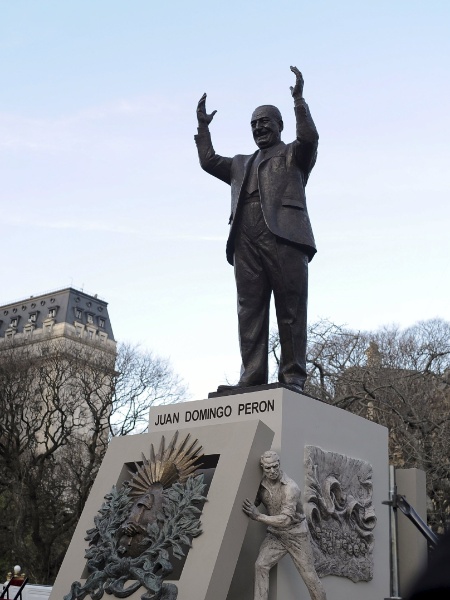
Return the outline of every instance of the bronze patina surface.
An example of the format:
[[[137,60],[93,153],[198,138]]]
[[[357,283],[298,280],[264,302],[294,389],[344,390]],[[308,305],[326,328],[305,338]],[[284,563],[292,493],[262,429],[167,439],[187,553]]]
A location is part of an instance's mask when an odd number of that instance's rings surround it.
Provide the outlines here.
[[[279,109],[271,105],[260,106],[253,112],[250,125],[258,149],[253,155],[237,155],[232,158],[220,156],[213,148],[209,127],[217,111],[206,113],[206,93],[202,97],[197,105],[198,133],[195,137],[201,166],[207,172],[231,186],[231,198],[230,231],[227,244],[227,259],[234,266],[237,291],[239,335],[242,363],[240,379],[236,386],[221,385],[217,391],[265,385],[268,381],[269,306],[272,293],[275,303],[281,349],[278,377],[280,382],[299,392],[303,390],[306,377],[306,341],[308,282],[308,263],[317,251],[306,205],[305,187],[316,160],[318,141],[318,134],[308,107],[303,97],[303,76],[296,67],[290,67],[297,80],[291,89],[296,119],[296,139],[287,145],[280,139],[284,126]]]

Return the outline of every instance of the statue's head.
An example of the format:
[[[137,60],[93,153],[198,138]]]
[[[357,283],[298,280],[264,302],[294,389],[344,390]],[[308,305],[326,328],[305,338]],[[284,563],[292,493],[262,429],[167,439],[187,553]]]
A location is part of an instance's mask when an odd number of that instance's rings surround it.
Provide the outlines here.
[[[255,109],[251,118],[251,126],[254,139],[259,149],[268,148],[278,143],[281,139],[281,133],[283,129],[283,123],[281,113],[277,107],[270,105],[264,105]]]
[[[280,465],[280,461],[279,457],[277,453],[272,451],[266,451],[261,457],[261,466],[265,476],[266,477],[271,480],[274,481],[278,480],[281,474]]]

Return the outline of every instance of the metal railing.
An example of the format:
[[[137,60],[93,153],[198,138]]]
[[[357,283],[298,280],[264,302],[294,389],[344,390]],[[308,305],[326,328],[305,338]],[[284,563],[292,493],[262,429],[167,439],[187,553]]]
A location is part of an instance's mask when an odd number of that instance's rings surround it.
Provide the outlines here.
[[[11,600],[22,600],[22,592],[24,588],[28,581],[28,578],[23,579],[23,581],[20,586],[18,590],[12,598],[10,595],[10,587],[12,586],[16,587],[15,578],[12,578],[3,589],[0,595],[0,599]]]
[[[434,547],[439,543],[439,538],[428,526],[416,511],[409,503],[404,496],[397,493],[397,488],[395,480],[395,468],[390,464],[389,471],[389,500],[381,502],[390,507],[390,567],[391,571],[390,578],[390,597],[384,600],[402,600],[399,589],[399,574],[397,538],[397,514],[398,508],[406,516],[426,539],[428,543]]]

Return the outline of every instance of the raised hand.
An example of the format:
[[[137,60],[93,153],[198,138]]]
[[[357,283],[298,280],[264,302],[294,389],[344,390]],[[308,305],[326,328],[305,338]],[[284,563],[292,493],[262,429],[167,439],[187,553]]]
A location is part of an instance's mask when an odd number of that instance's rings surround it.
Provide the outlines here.
[[[197,117],[199,125],[208,126],[211,122],[213,118],[217,111],[215,109],[211,114],[207,114],[206,109],[206,98],[208,94],[204,93],[198,103],[197,108]]]
[[[294,87],[290,86],[291,93],[294,98],[299,97],[297,98],[301,98],[303,94],[304,81],[301,73],[298,69],[298,68],[294,66],[290,66],[290,70],[295,74],[296,78],[296,82]]]

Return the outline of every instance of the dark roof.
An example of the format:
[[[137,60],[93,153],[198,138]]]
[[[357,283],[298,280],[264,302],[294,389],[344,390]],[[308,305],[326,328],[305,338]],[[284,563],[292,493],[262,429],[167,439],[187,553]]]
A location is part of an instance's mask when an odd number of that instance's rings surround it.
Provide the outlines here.
[[[18,317],[16,331],[19,333],[23,332],[24,325],[33,319],[37,328],[42,328],[44,320],[49,317],[50,309],[56,309],[54,319],[56,324],[65,322],[72,324],[78,322],[87,325],[92,318],[92,324],[108,334],[108,338],[114,340],[113,333],[107,309],[108,303],[96,296],[92,296],[84,292],[69,287],[37,296],[31,296],[25,299],[8,304],[0,306],[0,338],[4,337],[6,329],[10,326],[13,319]]]

